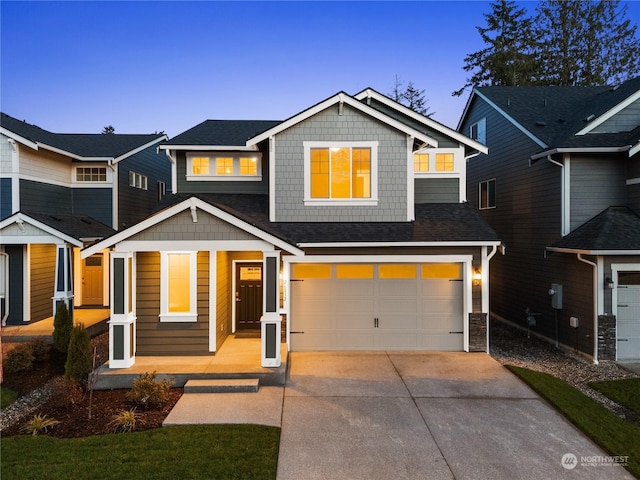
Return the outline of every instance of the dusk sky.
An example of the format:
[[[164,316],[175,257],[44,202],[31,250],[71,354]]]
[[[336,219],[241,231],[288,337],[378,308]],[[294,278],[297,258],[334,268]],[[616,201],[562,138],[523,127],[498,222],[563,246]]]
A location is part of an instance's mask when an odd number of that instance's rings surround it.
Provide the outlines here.
[[[283,120],[342,90],[352,95],[369,86],[386,95],[392,91],[395,76],[423,90],[434,119],[455,129],[469,93],[453,98],[451,92],[463,86],[468,75],[463,69],[465,55],[483,47],[475,26],[485,26],[484,13],[490,13],[490,1],[336,2],[174,2],[154,1],[132,2],[14,2],[0,1],[1,40],[0,105],[2,112],[57,133],[99,133],[106,125],[113,125],[117,133],[150,133],[163,130],[172,137],[207,119],[252,119]],[[630,1],[627,17],[636,23],[640,17],[640,1]],[[532,11],[536,2],[520,2]]]

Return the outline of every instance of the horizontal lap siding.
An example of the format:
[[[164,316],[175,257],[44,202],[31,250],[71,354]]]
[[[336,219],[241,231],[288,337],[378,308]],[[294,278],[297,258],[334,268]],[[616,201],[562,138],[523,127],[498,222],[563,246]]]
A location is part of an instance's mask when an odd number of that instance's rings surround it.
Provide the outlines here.
[[[459,188],[460,180],[456,178],[423,178],[415,180],[415,191],[414,195],[416,204],[433,203],[458,203],[460,199],[459,192]]]
[[[53,245],[48,245],[32,244],[30,248],[31,305],[31,314],[30,321],[36,321],[53,316],[53,305],[52,298],[54,293],[55,283],[56,247]]]
[[[159,322],[160,306],[160,253],[152,253],[138,253],[136,258],[137,268],[136,274],[137,290],[137,355],[209,355],[208,341],[209,323],[209,252],[198,252],[198,295],[197,299],[198,315],[197,322]]]
[[[4,219],[12,214],[12,182],[10,178],[2,178],[0,181],[0,219]]]

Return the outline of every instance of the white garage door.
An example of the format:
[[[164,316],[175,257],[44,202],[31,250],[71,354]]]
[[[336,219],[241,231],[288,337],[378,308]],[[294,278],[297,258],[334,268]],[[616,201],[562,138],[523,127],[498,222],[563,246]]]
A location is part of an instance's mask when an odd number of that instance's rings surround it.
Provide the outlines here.
[[[617,334],[617,360],[631,360],[635,361],[640,360],[640,272],[619,272],[618,277]]]
[[[461,264],[293,264],[291,278],[291,349],[295,351],[336,350],[463,350],[463,288]]]

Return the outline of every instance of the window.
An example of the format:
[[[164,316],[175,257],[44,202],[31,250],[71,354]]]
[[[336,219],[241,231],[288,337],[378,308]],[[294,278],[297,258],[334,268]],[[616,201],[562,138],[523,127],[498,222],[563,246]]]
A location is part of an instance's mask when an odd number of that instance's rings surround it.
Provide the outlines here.
[[[166,186],[165,182],[161,181],[157,181],[157,188],[158,198],[157,196],[158,201],[162,200],[162,199],[166,194]]]
[[[374,205],[377,200],[377,142],[347,142],[333,145],[329,142],[304,142],[305,152],[305,204],[321,205],[325,201],[333,205],[342,202]]]
[[[496,180],[494,179],[484,181],[479,183],[479,208],[482,209],[496,208]]]
[[[373,265],[369,264],[336,264],[336,279],[370,279],[374,278],[374,269]]]
[[[197,318],[197,273],[196,252],[161,252],[161,305],[160,322],[195,322]]]
[[[106,182],[107,178],[106,167],[76,167],[76,182]]]
[[[261,154],[258,152],[249,154],[240,155],[231,153],[225,153],[215,156],[187,156],[187,171],[186,176],[188,181],[259,181],[262,179],[261,162]]]
[[[137,173],[129,171],[129,186],[140,189],[147,190],[147,176]]]
[[[471,125],[469,130],[469,134],[470,138],[478,142],[486,145],[486,118],[482,118],[481,120]]]
[[[441,172],[450,172],[454,170],[454,157],[453,153],[436,153],[436,171]]]
[[[415,153],[414,156],[414,172],[429,172],[429,154],[425,153]]]
[[[380,264],[378,268],[379,270],[378,275],[380,279],[416,279],[416,265],[410,264]]]

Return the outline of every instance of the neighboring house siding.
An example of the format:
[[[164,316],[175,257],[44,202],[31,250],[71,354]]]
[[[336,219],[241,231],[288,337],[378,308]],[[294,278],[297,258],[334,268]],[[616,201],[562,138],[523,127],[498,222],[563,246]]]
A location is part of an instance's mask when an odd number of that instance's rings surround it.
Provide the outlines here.
[[[12,214],[12,182],[10,178],[0,178],[0,219],[6,218],[8,216]]]
[[[36,321],[53,316],[53,306],[52,299],[54,292],[55,281],[56,249],[56,245],[40,244],[31,244],[29,248],[30,268],[31,310],[30,321]]]
[[[631,183],[627,185],[627,206],[636,211],[636,213],[640,214],[640,154],[636,154],[634,158],[627,160],[627,181]]]
[[[54,214],[56,213],[71,214],[73,202],[71,189],[67,187],[28,180],[20,179],[20,211],[29,211]]]
[[[137,293],[136,308],[137,322],[136,326],[137,334],[137,355],[141,356],[168,355],[209,355],[208,344],[209,318],[208,304],[209,292],[209,257],[208,252],[199,252],[197,261],[198,267],[198,283],[197,292],[198,317],[196,322],[159,322],[160,306],[160,255],[156,252],[146,252],[136,254],[136,273]]]
[[[452,178],[445,178],[441,179],[431,178],[421,178],[415,180],[415,204],[430,203],[459,203],[460,196],[459,187],[460,179]]]
[[[572,156],[570,164],[571,179],[570,206],[570,227],[572,231],[610,206],[622,206],[626,204],[626,192],[624,187],[626,179],[625,163],[619,159],[611,160],[601,158],[577,158]]]
[[[639,125],[640,111],[640,100],[637,100],[625,108],[609,119],[604,122],[593,130],[591,131],[594,133],[614,133],[631,131]]]
[[[72,191],[72,213],[78,215],[87,215],[109,226],[113,224],[112,190],[103,188],[74,188]]]
[[[332,221],[336,222],[351,221],[407,221],[407,143],[405,135],[367,116],[345,104],[342,115],[339,115],[339,106],[335,105],[275,136],[275,167],[276,185],[274,194],[276,221],[286,222],[311,221]],[[378,206],[304,206],[304,141],[333,141],[337,142],[358,141],[378,141]]]
[[[117,230],[134,224],[148,216],[154,209],[159,199],[158,182],[164,182],[166,189],[166,194],[171,194],[171,169],[169,161],[164,153],[156,153],[156,146],[152,146],[118,163],[118,221]],[[129,171],[147,176],[147,190],[141,189],[129,185]]]

